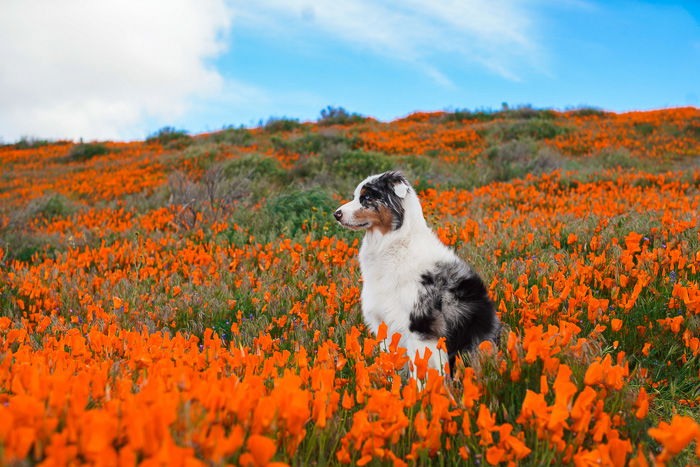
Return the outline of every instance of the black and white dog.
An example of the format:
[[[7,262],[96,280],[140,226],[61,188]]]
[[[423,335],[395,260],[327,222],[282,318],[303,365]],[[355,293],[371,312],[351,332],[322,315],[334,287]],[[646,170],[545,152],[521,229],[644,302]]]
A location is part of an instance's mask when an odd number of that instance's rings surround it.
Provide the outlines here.
[[[400,346],[407,348],[407,356],[413,361],[418,351],[422,357],[428,347],[431,351],[429,366],[442,371],[447,360],[453,370],[458,352],[472,350],[485,340],[497,342],[501,327],[483,281],[469,266],[439,240],[426,223],[419,199],[413,189],[400,172],[392,171],[368,177],[356,187],[353,199],[333,213],[338,222],[347,228],[366,231],[359,254],[363,285],[361,296],[363,317],[372,332],[376,334],[381,323],[386,322],[389,338],[395,333],[401,333]],[[445,337],[448,356],[437,350],[439,337]]]

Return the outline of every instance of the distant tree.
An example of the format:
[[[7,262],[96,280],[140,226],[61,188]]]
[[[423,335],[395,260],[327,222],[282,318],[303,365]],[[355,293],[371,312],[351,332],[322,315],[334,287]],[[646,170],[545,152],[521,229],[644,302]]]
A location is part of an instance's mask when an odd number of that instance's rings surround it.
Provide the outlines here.
[[[350,113],[342,107],[335,107],[329,106],[320,111],[320,117],[318,121],[319,125],[328,126],[338,124],[346,124],[357,123],[365,121],[366,117],[356,113]]]

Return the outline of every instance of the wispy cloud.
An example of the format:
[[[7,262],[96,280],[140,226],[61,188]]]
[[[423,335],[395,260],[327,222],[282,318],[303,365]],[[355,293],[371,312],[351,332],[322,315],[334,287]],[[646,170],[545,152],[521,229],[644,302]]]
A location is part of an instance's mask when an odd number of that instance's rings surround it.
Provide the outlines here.
[[[186,111],[191,98],[219,92],[223,86],[223,77],[207,62],[227,48],[227,34],[231,25],[232,12],[223,0],[193,0],[173,2],[166,0],[124,0],[117,2],[102,0],[69,0],[58,2],[35,0],[4,0],[0,6],[0,54],[4,62],[0,72],[0,138],[12,140],[24,135],[66,138],[130,138],[143,136],[145,119],[174,120]]]
[[[535,37],[534,2],[519,0],[408,0],[401,2],[362,0],[349,0],[341,2],[330,0],[259,0],[255,2],[237,2],[234,6],[242,21],[262,22],[273,29],[287,28],[293,32],[311,27],[321,31],[329,36],[385,56],[412,63],[439,83],[448,86],[452,85],[449,77],[432,65],[432,57],[442,54],[453,56],[454,60],[482,66],[503,77],[517,81],[522,67],[542,68],[543,53]]]

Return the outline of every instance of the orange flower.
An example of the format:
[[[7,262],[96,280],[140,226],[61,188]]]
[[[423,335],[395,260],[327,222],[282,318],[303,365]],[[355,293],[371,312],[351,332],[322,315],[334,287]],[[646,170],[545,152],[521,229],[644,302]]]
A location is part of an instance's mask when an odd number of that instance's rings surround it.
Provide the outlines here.
[[[670,424],[662,421],[657,428],[650,428],[648,431],[650,436],[662,444],[664,448],[661,454],[657,458],[658,462],[663,462],[681,451],[694,439],[700,441],[700,427],[692,418],[678,415],[674,415]]]
[[[474,402],[480,398],[481,392],[478,386],[474,382],[474,372],[473,368],[465,368],[464,372],[464,376],[462,381],[463,385],[462,396],[462,402],[465,407],[470,408],[474,407]]]
[[[619,332],[622,327],[622,320],[615,318],[611,320],[611,327],[614,332]]]
[[[495,430],[495,415],[492,415],[488,409],[484,404],[480,404],[479,411],[476,423],[479,428],[478,432],[481,438],[480,444],[487,445],[494,443],[491,432]]]
[[[635,405],[637,408],[635,415],[638,419],[642,419],[646,417],[648,413],[649,405],[649,399],[645,388],[643,386],[639,392]]]
[[[255,466],[267,466],[274,455],[276,451],[276,445],[274,441],[267,437],[258,435],[251,435],[246,444]]]
[[[491,446],[493,447],[488,448],[486,452],[486,459],[488,463],[492,465],[496,465],[500,463],[505,455],[506,451],[496,446]]]

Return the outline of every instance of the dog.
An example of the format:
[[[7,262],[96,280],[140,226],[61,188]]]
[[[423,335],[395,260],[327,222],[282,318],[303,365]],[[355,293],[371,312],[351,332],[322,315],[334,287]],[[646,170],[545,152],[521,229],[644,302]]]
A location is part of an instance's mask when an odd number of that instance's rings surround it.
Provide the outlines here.
[[[334,217],[343,227],[365,232],[359,253],[359,260],[363,283],[361,298],[363,318],[370,330],[376,335],[382,322],[386,323],[389,337],[396,333],[402,334],[399,345],[407,350],[407,356],[413,361],[416,355],[424,355],[427,348],[432,352],[427,365],[443,373],[446,361],[453,372],[456,357],[459,353],[472,351],[483,341],[498,343],[501,325],[482,279],[461,259],[438,239],[427,224],[417,194],[403,175],[396,170],[368,177],[355,188],[353,200],[343,205],[334,212]],[[437,348],[440,337],[445,337],[447,355]]]

